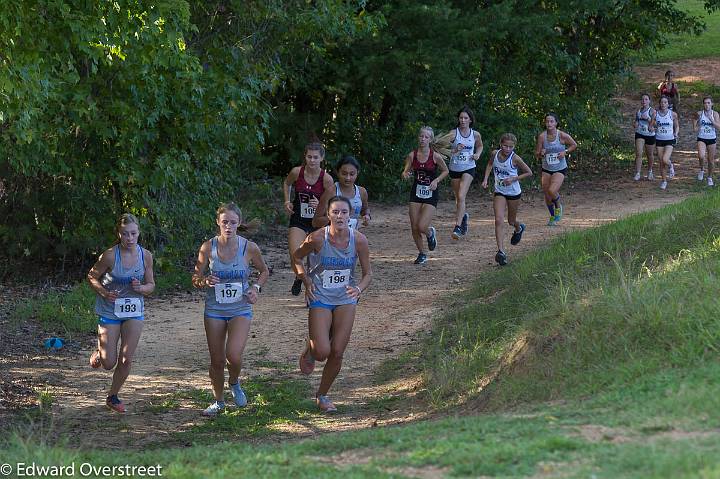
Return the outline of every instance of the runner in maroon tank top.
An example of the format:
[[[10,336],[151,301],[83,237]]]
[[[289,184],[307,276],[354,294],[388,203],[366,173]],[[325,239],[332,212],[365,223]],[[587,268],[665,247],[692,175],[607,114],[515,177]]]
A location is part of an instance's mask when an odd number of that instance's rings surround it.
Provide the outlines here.
[[[283,191],[285,202],[285,208],[290,217],[288,236],[288,245],[292,263],[292,252],[300,246],[308,234],[315,230],[311,223],[320,198],[325,190],[334,186],[332,177],[323,170],[321,166],[325,153],[324,147],[318,142],[306,144],[303,165],[292,169],[286,178],[283,185]],[[300,294],[302,281],[296,278],[291,289],[291,293],[296,296]],[[293,191],[291,200],[291,186]]]

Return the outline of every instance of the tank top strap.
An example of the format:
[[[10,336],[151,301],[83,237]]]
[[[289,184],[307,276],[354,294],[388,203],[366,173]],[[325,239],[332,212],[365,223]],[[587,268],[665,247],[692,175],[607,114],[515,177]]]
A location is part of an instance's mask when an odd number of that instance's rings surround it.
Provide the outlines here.
[[[348,248],[354,255],[355,253],[355,234],[357,233],[354,229],[350,229],[350,236],[349,241]]]
[[[120,246],[121,245],[117,244],[114,249],[115,249],[114,254],[114,260],[115,262],[114,267],[120,270],[122,269],[122,261],[120,253]]]
[[[211,259],[214,261],[218,261],[217,242],[217,237],[213,237],[211,240]]]
[[[360,195],[359,191],[359,187],[357,185],[353,185],[354,187],[354,195],[355,197],[359,197]]]
[[[416,163],[417,161],[417,149],[413,150],[413,163]]]
[[[138,255],[142,269],[144,270],[145,266],[144,258],[144,254],[143,249],[140,245],[136,245],[138,253]]]
[[[245,241],[242,249],[242,253],[240,255],[241,258],[244,258],[245,256],[248,244],[248,240],[246,238],[242,238],[246,240]],[[238,238],[238,252],[240,252],[241,237],[239,235]]]

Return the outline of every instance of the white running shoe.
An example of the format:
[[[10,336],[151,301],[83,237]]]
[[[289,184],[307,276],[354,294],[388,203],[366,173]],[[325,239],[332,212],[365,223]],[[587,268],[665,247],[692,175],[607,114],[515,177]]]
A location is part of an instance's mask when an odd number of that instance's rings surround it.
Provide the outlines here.
[[[713,177],[708,177],[707,180],[707,186],[712,187],[714,186],[714,182],[712,178]]]
[[[648,173],[647,178],[649,181],[654,181],[655,178],[652,170],[651,169]]]
[[[660,188],[661,190],[665,190],[667,187],[667,182],[668,181],[664,180],[660,183]]]
[[[640,181],[641,177],[641,173],[639,172],[637,172],[634,177],[634,181]]]
[[[674,166],[672,162],[671,161],[669,168],[668,178],[670,179],[674,178],[675,174]]]
[[[698,181],[702,181],[704,177],[704,172],[705,171],[701,170],[698,172],[697,179]]]

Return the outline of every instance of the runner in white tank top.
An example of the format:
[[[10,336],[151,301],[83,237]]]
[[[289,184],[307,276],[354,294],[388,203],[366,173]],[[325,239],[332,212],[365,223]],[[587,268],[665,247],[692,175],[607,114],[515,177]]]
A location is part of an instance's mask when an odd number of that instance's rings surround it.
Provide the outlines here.
[[[494,175],[495,183],[493,205],[495,220],[495,233],[497,248],[495,259],[501,266],[507,264],[507,256],[504,249],[504,227],[505,217],[507,211],[507,223],[515,229],[511,238],[511,244],[516,245],[520,242],[526,226],[517,220],[517,213],[520,202],[521,192],[520,180],[532,176],[532,171],[514,151],[517,139],[513,133],[505,133],[500,138],[500,148],[492,152],[486,167],[484,179],[482,185],[485,190],[488,186],[488,181],[491,171]]]
[[[204,316],[204,323],[210,358],[209,376],[215,401],[203,411],[203,415],[213,417],[224,411],[224,376],[226,365],[229,373],[229,385],[236,406],[243,407],[247,405],[247,399],[239,381],[243,352],[248,338],[252,317],[252,307],[257,301],[262,288],[270,275],[257,244],[236,235],[243,219],[240,210],[234,203],[221,204],[216,213],[216,223],[219,229],[218,236],[204,242],[200,248],[192,279],[194,287],[206,289],[207,295]],[[260,274],[254,284],[249,284],[249,265]]]
[[[635,173],[634,180],[638,182],[641,178],[643,150],[648,160],[648,172],[647,177],[650,181],[654,180],[653,168],[655,147],[655,130],[652,121],[655,111],[650,105],[650,95],[644,92],[641,96],[641,107],[635,114],[633,120],[633,126],[635,133]]]
[[[336,172],[338,180],[335,184],[335,188],[326,189],[321,197],[312,222],[313,227],[317,228],[321,228],[329,224],[327,213],[327,201],[334,196],[342,196],[348,198],[351,203],[351,216],[349,224],[350,228],[359,228],[362,226],[368,226],[371,219],[368,202],[368,194],[365,188],[356,184],[357,179],[360,171],[360,163],[354,156],[346,155],[340,160],[336,166]]]
[[[112,313],[100,318],[98,325],[98,346],[90,358],[90,365],[94,368],[102,367],[107,370],[115,369],[106,402],[108,408],[119,413],[125,413],[125,405],[118,397],[118,393],[128,376],[143,327],[144,307],[143,297],[151,294],[154,290],[153,258],[151,253],[138,245],[139,229],[137,218],[130,214],[123,214],[115,225],[119,243],[103,252],[98,260],[87,275],[91,288],[97,293],[99,305],[112,305]],[[108,272],[114,277],[107,280]],[[142,265],[141,270],[137,270],[137,265]],[[119,340],[121,347],[118,351]],[[101,307],[100,311],[107,310]]]
[[[372,276],[367,238],[356,229],[349,228],[348,223],[350,216],[350,201],[344,197],[334,196],[328,202],[328,216],[330,224],[326,227],[311,233],[293,254],[293,266],[298,277],[303,279],[309,311],[308,320],[309,338],[299,360],[301,373],[311,374],[317,361],[327,360],[316,395],[316,404],[321,411],[329,413],[337,410],[327,394],[341,368],[343,355],[349,341],[356,313],[357,302],[370,283]],[[362,275],[358,282],[354,267],[358,259],[362,269]],[[312,255],[310,266],[312,270],[307,272],[303,263],[305,258]]]
[[[717,130],[720,129],[720,118],[717,112],[713,110],[712,98],[708,96],[703,99],[703,110],[697,112],[697,116],[694,122],[694,127],[697,132],[697,147],[700,170],[697,177],[699,181],[703,181],[705,159],[707,162],[707,171],[708,169],[707,182],[708,186],[714,186],[714,182],[712,177],[714,170],[714,166],[717,143]]]
[[[550,215],[548,226],[554,226],[561,220],[564,210],[564,206],[559,193],[561,187],[568,172],[567,163],[567,155],[577,149],[577,142],[567,133],[558,129],[558,116],[551,112],[544,117],[545,130],[538,135],[536,142],[535,155],[537,159],[543,161],[541,183],[545,199],[545,203]]]
[[[677,113],[669,109],[669,101],[667,97],[663,96],[660,100],[660,104],[658,109],[655,113],[652,124],[656,130],[655,142],[660,169],[661,179],[660,188],[664,191],[667,187],[667,180],[672,179],[675,175],[674,166],[671,160],[673,149],[679,134],[679,122]]]
[[[457,114],[457,127],[438,139],[438,143],[443,144],[449,143],[451,148],[450,152],[449,173],[456,204],[455,225],[451,235],[453,239],[457,240],[466,235],[469,228],[469,215],[466,211],[466,199],[467,193],[476,174],[476,163],[479,159],[483,150],[482,138],[479,132],[472,129],[475,119],[473,112],[468,106],[464,106]]]

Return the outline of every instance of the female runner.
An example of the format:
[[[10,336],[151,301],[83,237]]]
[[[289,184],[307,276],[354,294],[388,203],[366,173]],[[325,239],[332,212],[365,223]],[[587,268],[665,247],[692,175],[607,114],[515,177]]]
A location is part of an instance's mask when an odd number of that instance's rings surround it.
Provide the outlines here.
[[[336,172],[338,176],[338,181],[334,183],[334,188],[326,189],[320,199],[312,222],[313,228],[320,228],[328,224],[327,209],[327,201],[333,196],[342,196],[350,199],[351,205],[351,216],[349,222],[350,228],[358,228],[362,219],[362,226],[368,226],[371,219],[368,204],[368,195],[367,190],[363,187],[356,185],[356,181],[360,170],[360,164],[353,156],[347,155],[340,160],[336,166]]]
[[[152,293],[155,289],[152,254],[138,244],[139,226],[137,218],[131,214],[123,214],[116,223],[117,244],[103,252],[87,276],[90,285],[96,293],[95,311],[98,316],[98,346],[90,358],[90,365],[94,368],[102,367],[107,370],[115,369],[106,401],[107,408],[123,414],[126,410],[124,403],[118,398],[118,394],[129,374],[133,357],[137,347],[143,326],[144,314],[144,297]],[[118,351],[118,340],[121,346]]]
[[[419,130],[418,148],[407,155],[401,177],[405,179],[415,178],[410,194],[409,214],[413,239],[419,252],[414,264],[423,264],[427,262],[427,256],[424,250],[422,234],[426,237],[428,250],[433,251],[437,246],[436,229],[430,225],[436,211],[439,191],[438,185],[449,173],[442,155],[434,151],[430,147],[434,139],[434,133],[432,127],[424,126]]]
[[[655,111],[650,105],[650,96],[646,93],[641,94],[641,107],[636,113],[633,122],[633,127],[635,131],[635,144],[636,172],[634,178],[635,182],[641,180],[641,172],[643,149],[648,160],[648,173],[647,177],[650,181],[654,180],[653,170],[655,143],[655,130],[652,124]]]
[[[472,129],[475,119],[473,112],[468,106],[464,106],[457,114],[457,126],[446,135],[438,139],[438,144],[443,144],[449,141],[451,149],[450,153],[449,174],[456,204],[456,211],[455,226],[451,235],[453,239],[457,240],[468,233],[469,216],[466,211],[466,199],[467,193],[476,174],[476,163],[483,151],[483,145],[480,133]]]
[[[708,168],[707,183],[708,186],[714,186],[712,175],[713,175],[715,156],[716,151],[717,131],[720,127],[720,119],[718,113],[713,110],[712,98],[708,96],[703,98],[703,110],[697,112],[697,116],[694,122],[694,127],[697,132],[697,147],[700,170],[697,177],[699,181],[703,181],[705,159],[707,162],[707,170]]]
[[[671,157],[679,132],[679,122],[677,113],[669,109],[669,99],[664,96],[660,99],[660,104],[659,108],[655,113],[653,122],[656,132],[656,146],[662,180],[659,187],[664,191],[667,187],[667,179],[672,179],[675,175],[674,167],[672,162]],[[667,178],[665,173],[666,169],[668,173]]]
[[[283,184],[283,192],[286,210],[290,216],[288,235],[288,241],[289,251],[292,264],[292,252],[297,249],[308,234],[315,230],[312,224],[316,209],[319,203],[319,199],[326,189],[333,188],[333,178],[320,167],[325,155],[325,148],[318,142],[306,144],[304,152],[304,161],[302,166],[295,167],[290,171]],[[301,279],[296,277],[291,288],[291,293],[296,296],[300,294],[302,283]],[[291,186],[294,192],[292,198],[290,192]]]
[[[665,74],[665,80],[660,83],[657,88],[659,97],[664,96],[668,98],[669,105],[669,109],[677,112],[679,104],[679,94],[677,84],[673,82],[674,74],[670,69]]]
[[[542,160],[542,174],[541,181],[547,207],[550,214],[548,225],[553,226],[559,222],[563,215],[564,207],[559,192],[561,187],[568,172],[567,155],[577,149],[577,142],[567,133],[558,129],[558,119],[555,113],[550,112],[545,117],[545,124],[546,130],[539,134],[536,142],[535,157]]]
[[[525,225],[517,220],[517,213],[520,202],[521,194],[520,180],[532,176],[532,171],[514,151],[517,139],[513,133],[504,133],[500,139],[500,148],[492,152],[485,171],[484,179],[482,184],[483,188],[487,189],[490,172],[494,172],[495,182],[493,205],[495,220],[495,236],[498,250],[495,257],[496,262],[501,266],[507,264],[507,256],[504,250],[504,224],[506,212],[508,224],[514,228],[510,243],[515,246],[521,241],[522,235],[525,230]]]
[[[303,280],[309,307],[309,338],[299,360],[301,373],[309,374],[314,370],[315,362],[327,360],[316,395],[316,402],[320,410],[329,413],[337,410],[327,394],[341,368],[343,356],[350,337],[356,312],[356,305],[361,295],[369,285],[372,278],[367,238],[356,229],[349,228],[351,203],[346,197],[333,196],[328,203],[329,225],[308,235],[302,244],[294,253],[294,265],[297,276]],[[358,259],[362,268],[362,277],[357,281],[355,266]],[[309,268],[306,273],[302,260],[309,255]]]
[[[215,218],[219,229],[219,235],[201,244],[192,280],[194,286],[207,290],[204,313],[204,324],[210,356],[209,374],[215,401],[202,412],[206,416],[215,416],[224,410],[224,376],[226,363],[229,374],[229,385],[237,407],[247,406],[247,400],[239,381],[243,352],[249,333],[252,316],[252,305],[256,303],[269,274],[258,246],[237,234],[242,218],[240,210],[233,202],[220,205]],[[258,280],[250,286],[249,280],[251,264],[259,273]]]

